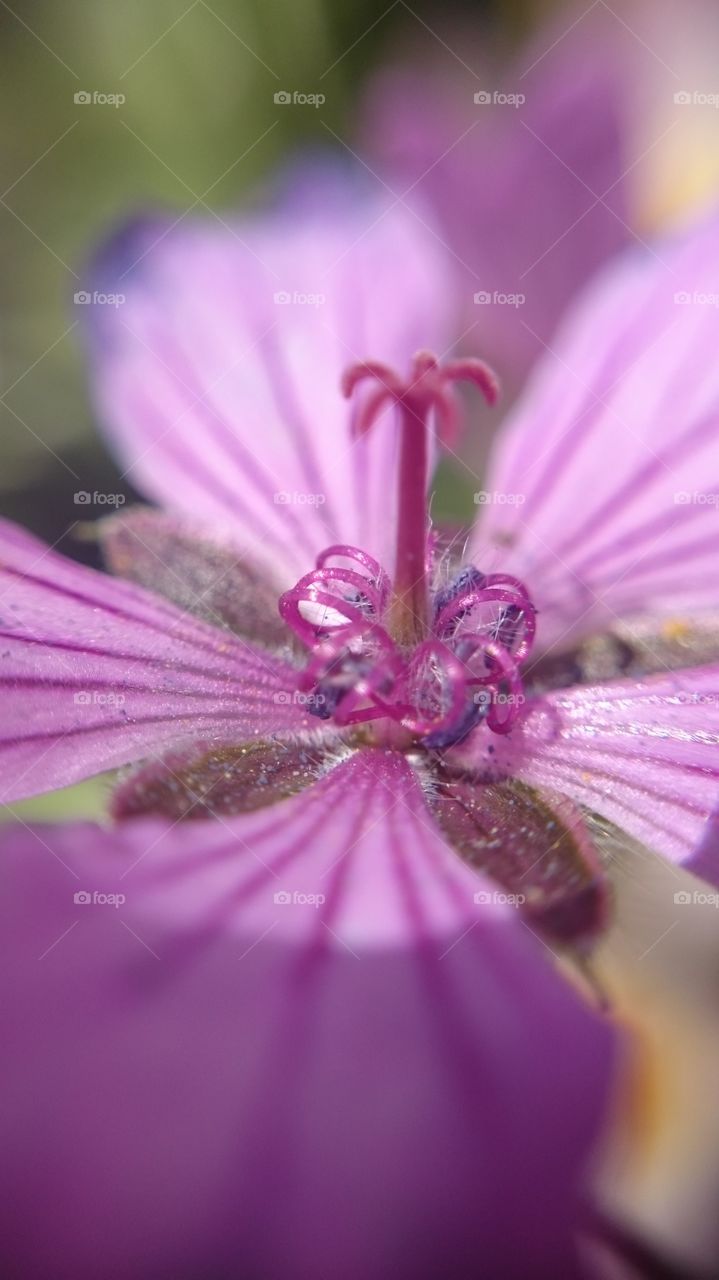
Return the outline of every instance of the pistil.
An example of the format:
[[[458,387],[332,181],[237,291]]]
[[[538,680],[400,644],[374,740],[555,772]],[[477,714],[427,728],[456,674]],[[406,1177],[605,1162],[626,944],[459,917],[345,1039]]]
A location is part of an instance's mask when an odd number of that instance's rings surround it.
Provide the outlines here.
[[[350,398],[361,381],[371,380],[378,384],[358,406],[354,422],[355,434],[361,435],[368,431],[388,404],[394,402],[399,413],[400,447],[398,478],[397,534],[392,596],[388,623],[390,632],[400,645],[412,646],[427,638],[430,622],[427,553],[429,530],[427,495],[430,455],[430,418],[434,416],[438,440],[448,449],[456,443],[459,415],[452,382],[468,379],[477,385],[491,404],[496,398],[499,389],[491,370],[479,360],[469,358],[440,365],[436,357],[428,352],[420,352],[414,358],[409,378],[405,381],[389,367],[378,362],[362,362],[350,367],[342,379],[342,391]]]

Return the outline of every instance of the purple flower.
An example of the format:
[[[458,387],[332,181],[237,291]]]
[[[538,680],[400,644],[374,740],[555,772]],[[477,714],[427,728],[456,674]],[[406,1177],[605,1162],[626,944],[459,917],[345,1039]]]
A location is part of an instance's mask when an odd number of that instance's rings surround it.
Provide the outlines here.
[[[442,30],[442,45],[429,37],[430,57],[419,67],[414,50],[412,62],[385,67],[370,83],[363,115],[363,146],[370,163],[398,197],[415,207],[419,217],[432,213],[450,250],[464,301],[463,344],[498,365],[505,388],[515,389],[552,335],[568,303],[599,266],[634,237],[629,190],[630,160],[627,84],[636,80],[636,57],[629,77],[626,72],[626,45],[637,47],[622,21],[599,5],[568,22],[566,13],[541,26],[534,38],[504,65],[476,20],[465,28]]]
[[[8,526],[1,537],[3,788],[7,800],[140,760],[112,791],[112,826],[14,827],[4,837],[5,1032],[3,1233],[10,1262],[20,1273],[273,1277],[474,1274],[579,1275],[574,1236],[587,1195],[586,1162],[604,1117],[614,1049],[611,1028],[549,965],[534,935],[584,962],[611,909],[599,838],[607,822],[716,879],[716,855],[701,839],[717,797],[715,589],[710,569],[718,533],[708,485],[719,389],[713,361],[717,310],[675,305],[674,288],[703,291],[719,234],[715,222],[683,241],[621,262],[584,302],[511,423],[477,503],[486,508],[468,546],[428,528],[425,496],[436,445],[452,446],[459,425],[455,381],[468,378],[491,401],[496,382],[481,361],[435,358],[452,340],[451,292],[433,238],[391,206],[327,205],[225,228],[140,226],[120,239],[98,269],[98,287],[127,299],[97,327],[99,408],[134,481],[167,510],[119,513],[105,527],[107,560],[124,583],[75,565]]]

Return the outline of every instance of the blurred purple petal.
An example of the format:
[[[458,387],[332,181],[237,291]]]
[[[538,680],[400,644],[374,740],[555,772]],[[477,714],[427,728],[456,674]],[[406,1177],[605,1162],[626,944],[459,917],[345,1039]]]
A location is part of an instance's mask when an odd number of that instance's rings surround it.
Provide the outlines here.
[[[365,148],[398,195],[422,202],[435,214],[463,279],[465,343],[495,364],[504,384],[514,387],[543,348],[571,297],[601,264],[630,238],[621,130],[622,94],[616,22],[600,9],[570,27],[564,15],[553,27],[543,27],[533,44],[499,74],[485,42],[479,49],[471,31],[446,31],[448,46],[463,53],[451,64],[451,76],[442,73],[438,60],[419,70],[415,66],[385,70],[370,87],[364,127]],[[517,305],[497,300],[497,295],[524,299]]]
[[[208,522],[265,567],[284,587],[291,585],[324,547],[337,542],[359,545],[385,562],[390,558],[394,535],[396,432],[387,429],[357,443],[350,434],[350,413],[339,389],[342,369],[371,355],[405,368],[418,347],[430,344],[442,352],[450,342],[450,290],[437,241],[412,217],[385,200],[357,199],[349,188],[338,211],[338,183],[323,181],[319,170],[312,206],[298,219],[291,202],[255,221],[140,228],[111,244],[96,272],[104,290],[125,295],[123,306],[99,308],[96,365],[98,408],[134,484],[169,509]]]
[[[717,599],[715,563],[719,544],[719,463],[716,444],[719,415],[719,310],[712,298],[719,298],[719,218],[715,215],[699,228],[648,251],[633,250],[606,272],[575,309],[529,385],[500,442],[486,482],[486,505],[474,538],[474,554],[484,569],[495,560],[528,582],[539,613],[539,641],[545,647],[567,645],[580,633],[605,628],[618,617],[641,611],[673,616],[713,607]]]
[[[6,1264],[13,1274],[50,1274],[62,1280],[100,1276],[152,1278],[344,1276],[349,1280],[474,1274],[478,1263],[486,1276],[578,1277],[572,1238],[589,1154],[605,1105],[611,1054],[610,1030],[581,1004],[507,908],[475,905],[476,877],[443,845],[408,764],[395,753],[367,752],[336,768],[312,791],[270,810],[225,823],[184,824],[173,830],[156,821],[129,822],[111,834],[89,826],[8,832],[3,853],[4,1032],[14,1054],[4,1065],[2,1209]],[[125,895],[119,906],[92,899],[96,893]],[[297,895],[324,895],[317,907]]]

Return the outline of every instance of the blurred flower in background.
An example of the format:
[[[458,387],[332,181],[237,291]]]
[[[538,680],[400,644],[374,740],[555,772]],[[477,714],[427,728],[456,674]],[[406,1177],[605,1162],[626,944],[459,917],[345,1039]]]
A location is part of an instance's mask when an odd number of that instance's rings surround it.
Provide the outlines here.
[[[440,45],[425,49],[428,65],[410,57],[402,66],[382,70],[368,87],[363,138],[366,150],[398,196],[431,211],[452,252],[463,307],[462,346],[480,351],[501,371],[504,394],[516,390],[533,362],[546,346],[568,301],[606,259],[632,238],[627,181],[627,85],[622,63],[625,52],[605,10],[593,10],[567,33],[565,19],[541,30],[532,43],[511,57],[493,41],[482,40],[475,26],[456,33],[451,46],[462,51],[451,62]]]

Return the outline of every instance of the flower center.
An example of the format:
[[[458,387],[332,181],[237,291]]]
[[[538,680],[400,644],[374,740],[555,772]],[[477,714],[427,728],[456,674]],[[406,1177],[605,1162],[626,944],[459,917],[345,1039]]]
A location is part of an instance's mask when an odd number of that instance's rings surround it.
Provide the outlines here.
[[[427,498],[429,413],[436,415],[439,440],[447,446],[455,441],[458,417],[450,384],[460,379],[472,380],[492,402],[497,394],[497,383],[488,368],[476,360],[451,361],[442,368],[430,353],[420,353],[414,360],[411,378],[406,383],[384,365],[368,362],[351,367],[342,381],[346,396],[367,378],[379,384],[357,408],[353,428],[358,435],[369,430],[388,401],[397,404],[401,434],[397,544],[393,578],[367,552],[345,544],[330,546],[318,556],[315,568],[279,599],[281,617],[309,649],[309,659],[298,683],[314,713],[343,727],[373,721],[386,737],[400,725],[409,743],[440,750],[458,742],[482,721],[495,733],[509,732],[524,701],[520,669],[532,648],[536,613],[524,584],[509,575],[487,575],[468,565],[443,588],[433,590]]]

